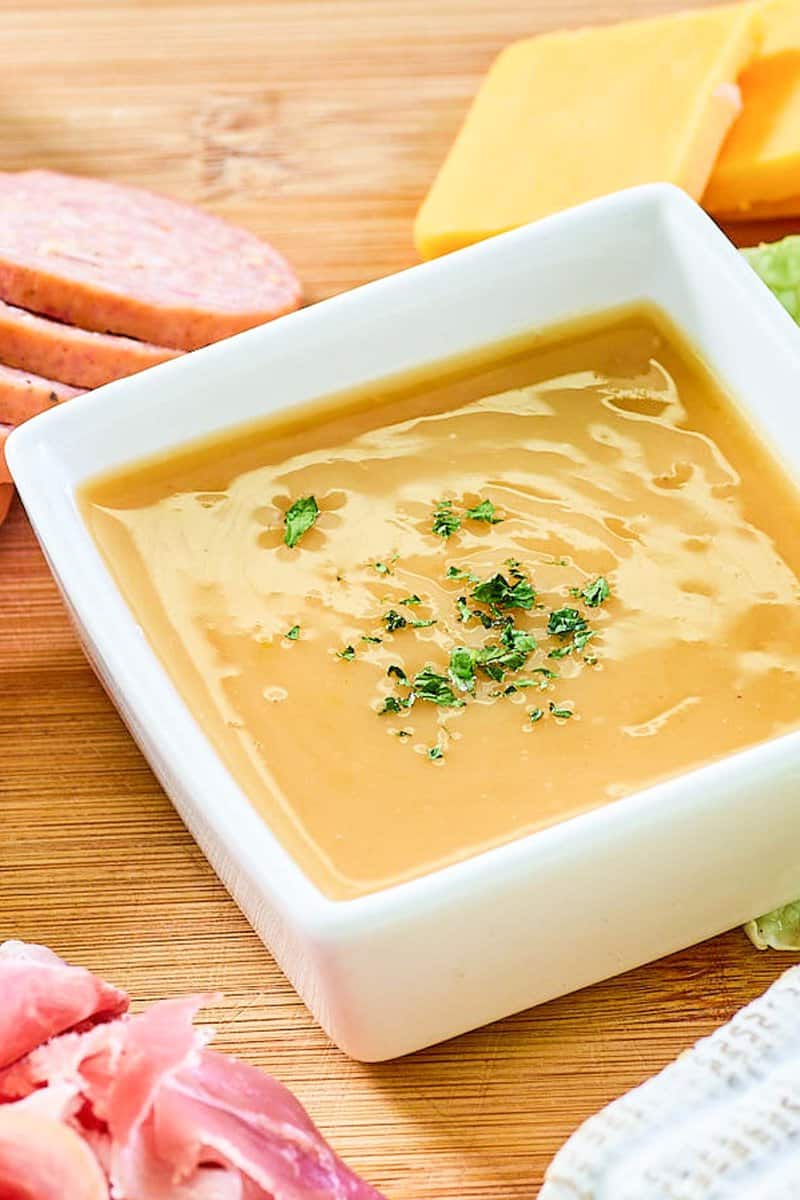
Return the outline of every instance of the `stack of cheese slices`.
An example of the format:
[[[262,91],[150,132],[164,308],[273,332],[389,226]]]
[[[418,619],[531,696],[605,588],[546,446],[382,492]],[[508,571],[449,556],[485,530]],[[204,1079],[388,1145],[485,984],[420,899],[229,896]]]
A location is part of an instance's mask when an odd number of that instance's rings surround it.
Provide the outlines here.
[[[12,427],[64,400],[271,319],[298,306],[301,292],[295,273],[276,251],[249,233],[184,204],[138,189],[113,183],[38,170],[0,175],[0,521],[6,514],[13,494],[2,449]]]
[[[800,216],[800,0],[764,0],[760,3],[729,4],[612,25],[543,34],[509,45],[491,68],[456,140],[419,213],[416,226],[417,245],[424,258],[434,256],[618,189],[656,181],[675,182],[716,216],[728,219]]]

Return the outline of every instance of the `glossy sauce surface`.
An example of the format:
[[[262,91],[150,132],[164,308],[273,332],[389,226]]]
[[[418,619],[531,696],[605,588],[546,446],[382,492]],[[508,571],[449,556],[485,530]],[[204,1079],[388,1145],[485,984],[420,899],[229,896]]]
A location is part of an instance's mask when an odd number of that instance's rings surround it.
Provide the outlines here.
[[[699,362],[654,313],[631,313],[494,348],[484,356],[383,384],[94,481],[81,499],[91,529],[133,611],[202,727],[266,821],[317,886],[337,899],[377,890],[607,802],[800,725],[800,495]],[[452,648],[496,645],[507,619],[539,641],[523,668],[497,681],[478,669],[474,691],[452,690],[463,706],[443,706],[418,698],[411,708],[378,715],[386,696],[409,697],[389,666],[413,676],[427,666],[446,676]],[[500,572],[511,582],[510,557],[537,592],[533,608],[497,611],[493,630],[468,616],[474,582],[446,577],[450,567],[485,580]],[[594,637],[578,650],[555,658],[571,640],[548,632],[550,613],[566,606],[580,613]],[[297,498],[315,496],[320,517],[293,549],[284,544],[284,512]],[[432,533],[432,511],[445,498],[462,524],[448,539]],[[575,594],[602,575],[612,594],[595,608]],[[468,519],[464,512],[485,499],[493,502],[497,524]],[[386,617],[392,609],[408,623],[389,633]],[[535,685],[506,693],[516,677]]]

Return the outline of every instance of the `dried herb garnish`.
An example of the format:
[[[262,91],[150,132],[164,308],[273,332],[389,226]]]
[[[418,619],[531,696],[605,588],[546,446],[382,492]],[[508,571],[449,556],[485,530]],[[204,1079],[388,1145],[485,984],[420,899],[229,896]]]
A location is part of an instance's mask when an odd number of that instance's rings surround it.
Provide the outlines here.
[[[582,598],[587,607],[594,608],[603,604],[611,596],[610,587],[605,577],[599,576],[592,582],[586,585],[583,589],[571,588],[570,593],[577,598]]]
[[[547,631],[550,635],[564,638],[573,635],[577,632],[585,631],[588,627],[586,620],[577,609],[566,607],[551,611],[548,621]]]
[[[491,524],[496,524],[501,522],[502,518],[497,517],[495,507],[491,501],[486,499],[471,508],[467,509],[464,517],[468,519]]]
[[[284,637],[289,640],[294,641],[298,640],[300,635],[300,625],[295,623],[284,635]]]
[[[453,580],[464,580],[474,583],[479,583],[479,577],[475,575],[471,572],[452,565],[446,570],[446,578]]]
[[[471,595],[474,600],[490,608],[491,611],[496,613],[515,608],[530,610],[535,602],[536,594],[530,582],[522,575],[512,571],[512,583],[500,572],[480,583],[473,589]]]
[[[285,527],[284,540],[285,544],[291,548],[295,547],[302,537],[315,523],[319,514],[319,509],[314,496],[300,497],[286,511],[284,515],[284,523]]]
[[[443,759],[444,755],[441,747],[437,745],[429,748],[427,751],[427,756],[429,760],[434,761]]]
[[[407,619],[403,615],[398,613],[395,609],[390,609],[384,614],[383,619],[387,631],[391,633],[406,627],[408,623]]]
[[[477,651],[471,647],[457,646],[451,651],[448,674],[451,680],[462,691],[474,691],[476,673]]]
[[[448,538],[460,528],[461,518],[453,513],[453,500],[440,500],[434,511],[432,522],[432,532],[443,538]]]
[[[531,723],[535,723],[542,719],[544,715],[544,711],[540,708],[537,707],[529,711],[529,719]]]
[[[464,701],[456,696],[447,677],[437,672],[431,666],[427,666],[415,675],[413,683],[414,694],[418,700],[430,702],[442,707],[460,707],[464,706]]]

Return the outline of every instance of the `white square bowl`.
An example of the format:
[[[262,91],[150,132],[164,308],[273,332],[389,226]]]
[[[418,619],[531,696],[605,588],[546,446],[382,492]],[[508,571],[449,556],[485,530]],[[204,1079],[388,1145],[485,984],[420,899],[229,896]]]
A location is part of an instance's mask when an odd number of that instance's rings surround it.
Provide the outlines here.
[[[302,402],[581,315],[641,301],[656,304],[685,333],[794,476],[800,479],[800,337],[793,322],[711,221],[681,191],[655,184],[611,196],[361,288],[82,397],[24,425],[8,442],[8,460],[27,510],[95,668],[174,804],[224,883],[331,1038],[356,1059],[377,1060],[404,1054],[687,946],[800,895],[800,732],[792,733],[413,881],[353,900],[332,901],[316,889],[273,836],[209,744],[138,626],[105,566],[76,505],[76,488],[94,474]]]

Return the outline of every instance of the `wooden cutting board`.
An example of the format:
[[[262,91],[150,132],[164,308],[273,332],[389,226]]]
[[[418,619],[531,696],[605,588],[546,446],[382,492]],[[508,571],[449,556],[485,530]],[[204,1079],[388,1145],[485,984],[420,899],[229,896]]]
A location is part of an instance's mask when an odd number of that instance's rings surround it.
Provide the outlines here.
[[[41,941],[128,988],[138,1004],[196,989],[224,989],[227,1001],[214,1013],[220,1045],[266,1067],[294,1089],[343,1155],[393,1200],[520,1200],[534,1196],[548,1160],[577,1123],[622,1091],[639,1082],[766,987],[792,958],[755,952],[739,932],[398,1062],[376,1066],[355,1065],[329,1044],[226,894],[179,821],[85,662],[19,505],[0,536],[0,934]],[[0,0],[4,76],[0,88],[0,170],[45,166],[143,184],[196,202],[274,240],[297,265],[311,301],[414,263],[411,220],[484,70],[505,41],[559,24],[602,21],[678,7],[665,0],[291,0],[254,2],[123,0]],[[558,913],[532,913],[531,938],[540,920],[557,921]]]

